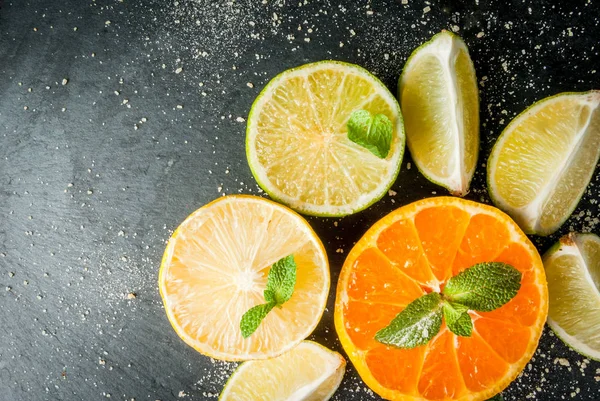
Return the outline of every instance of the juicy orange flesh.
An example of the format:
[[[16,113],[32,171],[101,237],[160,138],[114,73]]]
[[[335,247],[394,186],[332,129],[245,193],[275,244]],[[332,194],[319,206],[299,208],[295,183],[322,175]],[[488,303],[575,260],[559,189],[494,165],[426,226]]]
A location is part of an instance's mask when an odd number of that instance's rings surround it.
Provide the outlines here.
[[[416,384],[419,379],[425,353],[424,347],[419,347],[412,349],[401,349],[387,346],[377,343],[378,345],[367,353],[366,358],[367,365],[373,374],[381,384],[388,388],[397,388],[412,389],[414,394],[416,390]]]
[[[406,274],[419,283],[424,284],[435,282],[435,278],[426,257],[423,252],[420,240],[416,234],[416,229],[412,219],[404,219],[394,223],[382,232],[378,238],[377,246],[392,263]]]
[[[417,214],[414,219],[418,235],[421,241],[423,251],[428,260],[433,271],[438,280],[444,281],[450,278],[452,274],[451,270],[452,262],[456,254],[456,250],[460,244],[461,238],[466,229],[469,219],[469,214],[465,211],[455,207],[449,206],[425,209]],[[432,222],[443,222],[443,225],[432,224]]]
[[[353,344],[364,356],[364,361],[374,378],[384,387],[398,393],[432,400],[453,399],[492,388],[507,375],[512,364],[520,362],[538,333],[532,327],[539,319],[542,290],[533,267],[535,251],[522,244],[526,236],[510,234],[505,218],[486,213],[469,211],[448,204],[422,209],[412,218],[401,219],[386,227],[355,260],[348,281],[347,293],[348,299],[342,311],[345,329]],[[500,261],[510,264],[523,273],[520,290],[514,298],[502,307],[492,312],[469,312],[474,322],[473,336],[468,338],[453,335],[443,324],[440,333],[426,345],[409,350],[388,347],[375,341],[373,337],[377,331],[384,327],[410,302],[436,286],[441,289],[449,278],[474,264],[489,261]]]

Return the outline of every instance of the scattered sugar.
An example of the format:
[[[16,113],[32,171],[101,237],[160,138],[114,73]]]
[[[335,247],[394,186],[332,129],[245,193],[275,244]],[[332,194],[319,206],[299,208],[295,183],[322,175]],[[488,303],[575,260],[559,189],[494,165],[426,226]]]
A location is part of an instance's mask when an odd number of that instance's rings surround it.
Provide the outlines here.
[[[451,7],[437,8],[434,3],[403,0],[384,5],[369,0],[355,10],[330,2],[300,1],[289,7],[285,1],[252,2],[197,0],[180,0],[150,7],[143,2],[123,3],[145,18],[153,29],[141,31],[143,57],[128,56],[124,64],[128,69],[152,59],[155,78],[167,75],[186,89],[171,88],[157,111],[122,107],[123,112],[138,111],[122,121],[129,131],[141,129],[135,136],[156,144],[158,158],[152,166],[172,175],[181,158],[196,152],[202,157],[221,157],[226,150],[225,134],[243,135],[243,124],[254,95],[272,78],[275,64],[281,69],[309,60],[313,51],[327,51],[326,58],[345,58],[365,66],[392,88],[396,85],[397,76],[412,49],[438,30],[437,14],[444,14],[446,28],[461,33],[472,48],[477,71],[485,71],[487,75],[479,77],[481,97],[482,149],[489,149],[499,133],[500,125],[507,123],[534,100],[550,94],[560,78],[534,66],[536,57],[550,51],[581,79],[581,88],[590,83],[586,74],[596,74],[596,69],[577,70],[566,45],[587,35],[576,26],[576,15],[586,11],[574,6],[573,16],[546,5],[536,4],[533,11],[547,17],[556,12],[564,21],[558,31],[553,30],[547,18],[531,19],[531,25],[541,35],[521,42],[516,50],[509,49],[520,25],[483,8],[478,11],[485,24],[466,24],[469,16]],[[114,242],[87,255],[77,255],[75,266],[67,266],[59,249],[56,257],[48,259],[57,264],[56,272],[73,278],[70,288],[92,289],[89,297],[99,305],[125,305],[133,311],[147,300],[145,296],[136,301],[134,289],[151,288],[156,277],[147,270],[156,265],[177,219],[165,217],[165,223],[157,228],[144,227],[142,252],[135,252],[127,244],[135,235],[135,225],[128,222],[101,222],[112,227],[98,234]],[[567,350],[553,333],[546,331],[540,348],[526,370],[507,390],[507,400],[551,399],[557,386],[553,380],[570,369],[599,383],[600,371],[594,361],[586,362]],[[369,223],[374,213],[390,210],[411,200],[405,188],[412,185],[423,194],[447,194],[444,190],[429,184],[407,161],[408,182],[400,180],[389,193],[379,209],[371,209],[357,215],[360,224],[348,219],[332,223],[340,237],[332,248],[332,280],[334,269],[333,256],[343,261],[344,251],[357,237]],[[60,195],[82,204],[82,210],[99,213],[100,202],[113,202],[102,197],[102,182],[93,180],[96,173],[114,179],[113,173],[84,159],[82,171],[59,179]],[[211,361],[197,373],[198,383],[177,393],[180,387],[170,390],[181,398],[216,398],[220,389],[237,364]],[[220,165],[203,172],[209,181],[193,181],[224,193],[264,193],[255,183],[245,185],[241,168]],[[128,96],[118,102],[128,107],[146,104],[140,98],[145,84],[133,84],[135,77],[111,77],[110,86],[102,89],[99,96]],[[116,0],[110,7],[94,7],[101,16],[96,22],[107,35],[119,34],[119,38],[129,37],[128,28],[114,15],[128,10]],[[69,92],[77,92],[78,79],[70,73],[73,82],[59,75],[46,82],[34,83],[21,78],[28,87],[27,103],[18,105],[33,114],[37,106],[32,99],[44,87],[51,93],[58,90],[61,79]],[[343,391],[335,395],[333,401],[378,400],[355,374],[347,374],[342,385]],[[596,215],[585,207],[576,210],[564,230],[596,232],[600,223]],[[6,298],[16,296],[23,278],[31,279],[29,298],[48,303],[48,295],[38,294],[37,281],[52,279],[29,276],[18,269],[17,280],[8,281]],[[119,318],[107,313],[104,320],[96,320],[99,339],[121,335]],[[490,203],[484,186],[485,164],[479,165],[470,196],[483,202]],[[484,59],[492,53],[484,45],[497,35],[509,43],[502,59]],[[78,319],[93,321],[94,314],[106,312],[99,306],[91,307],[80,301],[67,312],[76,311]],[[109,62],[105,50],[98,46],[85,50],[81,57],[96,65]],[[583,399],[587,384],[578,377],[560,396]],[[141,188],[116,179],[115,184],[125,196],[137,197]],[[401,26],[384,23],[393,11],[412,12],[418,16],[394,21]],[[598,182],[593,182],[582,201],[584,205],[596,204]],[[204,107],[215,112],[216,122],[190,118]],[[155,121],[172,123],[172,132],[161,133],[151,126]],[[73,227],[94,237],[89,223],[81,224],[73,218]],[[46,341],[53,338],[55,328],[37,328]],[[182,206],[172,202],[168,214],[174,216],[183,215]],[[556,237],[535,240],[540,250],[546,249]],[[247,89],[234,93],[226,82],[237,82],[237,88],[260,88],[255,92]],[[282,53],[275,55],[266,49],[266,43],[276,43]],[[415,34],[397,41],[398,32],[409,30]],[[39,238],[35,230],[25,227],[27,238]],[[41,23],[33,29],[41,36],[48,30]],[[124,177],[135,170],[122,161]],[[364,23],[345,18],[345,14],[359,15]],[[120,393],[104,391],[104,397],[121,398]],[[78,174],[90,168],[88,172],[89,181],[82,181]],[[95,188],[97,196],[85,196],[87,187]],[[31,222],[23,213],[23,224],[40,221],[36,214]],[[201,197],[185,204],[187,213]],[[112,204],[129,212],[126,202]],[[189,147],[169,148],[177,143],[190,143]],[[112,261],[108,258],[115,246],[119,250]],[[102,346],[102,339],[89,344],[91,348]],[[139,119],[142,111],[153,120],[145,125],[147,117]],[[486,69],[486,62],[500,68]],[[56,110],[67,111],[59,102]],[[548,81],[539,81],[541,75],[548,76]],[[583,49],[591,55],[598,50]],[[235,102],[219,102],[235,97]],[[532,14],[531,6],[522,10]],[[71,300],[64,296],[65,306]]]

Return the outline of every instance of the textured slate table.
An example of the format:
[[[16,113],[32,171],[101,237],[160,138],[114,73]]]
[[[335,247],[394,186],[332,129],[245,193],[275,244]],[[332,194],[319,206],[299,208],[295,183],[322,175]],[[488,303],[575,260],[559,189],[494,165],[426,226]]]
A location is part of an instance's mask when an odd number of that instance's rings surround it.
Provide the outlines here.
[[[599,8],[591,2],[570,1],[565,4],[471,1],[463,5],[421,1],[287,1],[137,0],[0,1],[0,400],[202,400],[216,398],[234,365],[207,359],[184,344],[172,330],[163,311],[156,282],[161,253],[172,230],[192,211],[224,193],[259,193],[244,158],[244,120],[256,95],[271,77],[287,68],[322,59],[340,59],[360,64],[376,74],[395,93],[397,78],[408,55],[415,47],[443,28],[458,31],[469,45],[481,88],[482,152],[470,199],[489,202],[484,183],[485,162],[494,141],[511,118],[538,99],[564,91],[600,89]],[[504,392],[507,400],[600,400],[600,363],[588,361],[571,351],[546,329],[537,353],[523,375]],[[366,229],[380,217],[404,203],[445,192],[420,176],[407,155],[394,189],[397,193],[360,214],[343,219],[308,219],[328,247],[334,288],[345,254]],[[557,236],[533,239],[541,252],[569,229],[599,232],[597,199],[599,172],[578,208]],[[350,367],[335,400],[376,400]],[[333,290],[327,311],[313,338],[331,348],[340,349],[333,327]]]

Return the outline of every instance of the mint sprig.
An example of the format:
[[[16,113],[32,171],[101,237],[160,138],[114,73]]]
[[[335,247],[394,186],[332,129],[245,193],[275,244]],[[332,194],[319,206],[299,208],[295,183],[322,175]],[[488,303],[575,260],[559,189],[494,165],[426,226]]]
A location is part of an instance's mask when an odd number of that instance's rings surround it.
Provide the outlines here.
[[[249,309],[242,317],[240,323],[241,332],[243,337],[247,338],[256,331],[262,321],[273,308],[277,307],[281,308],[283,304],[289,300],[293,293],[296,281],[296,273],[297,267],[293,255],[288,255],[273,264],[269,271],[267,279],[267,285],[263,295],[266,303],[257,305]]]
[[[365,148],[378,157],[383,159],[387,157],[391,147],[393,132],[393,125],[389,118],[383,114],[372,115],[368,110],[357,110],[352,113],[347,123],[348,138],[352,141]]]
[[[394,318],[388,326],[378,331],[375,336],[376,340],[384,344],[391,345],[395,345],[402,348],[413,348],[427,343],[440,329],[442,322],[441,294],[433,292],[419,298],[412,302],[400,313]]]
[[[448,281],[443,291],[444,296],[451,301],[462,304],[473,310],[487,312],[497,309],[506,303],[515,296],[520,288],[521,273],[511,266],[500,262],[491,262],[489,263],[481,263],[463,271]]]
[[[453,333],[465,337],[471,337],[473,325],[469,314],[468,313],[468,307],[460,304],[444,301],[442,305],[443,316],[447,326]]]
[[[296,280],[296,266],[293,255],[289,255],[289,256],[282,258],[273,265],[269,272],[267,280],[267,286],[264,292],[264,297],[267,302],[275,304],[275,306],[280,306],[291,298],[294,288]]]
[[[517,293],[520,288],[522,274],[513,267],[507,264],[498,262],[477,264],[463,271],[449,280],[441,293],[433,292],[422,296],[412,302],[390,322],[390,324],[376,333],[375,339],[381,343],[402,348],[413,348],[427,343],[439,332],[443,317],[449,330],[459,336],[468,337],[472,336],[473,324],[468,311],[473,310],[483,312],[488,312],[497,309],[511,300]]]
[[[275,303],[266,303],[257,305],[249,309],[242,317],[240,323],[240,327],[243,337],[245,338],[249,337],[252,333],[254,333],[262,321],[273,308],[275,305]]]

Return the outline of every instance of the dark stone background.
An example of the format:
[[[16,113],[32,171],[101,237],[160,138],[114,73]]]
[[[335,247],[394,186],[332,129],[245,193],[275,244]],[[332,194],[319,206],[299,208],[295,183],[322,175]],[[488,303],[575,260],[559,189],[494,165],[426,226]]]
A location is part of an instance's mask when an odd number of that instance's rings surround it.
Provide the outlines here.
[[[213,361],[187,347],[170,327],[163,310],[156,282],[161,255],[170,233],[189,213],[223,193],[259,193],[245,160],[245,122],[252,101],[269,79],[287,68],[322,59],[338,59],[360,64],[375,73],[395,94],[398,76],[411,51],[441,29],[457,29],[469,46],[480,83],[482,134],[480,165],[468,198],[489,203],[485,187],[485,162],[495,140],[508,121],[536,100],[564,91],[583,91],[600,87],[599,7],[590,1],[549,2],[499,1],[352,1],[72,0],[54,1],[0,0],[0,401],[43,400],[196,400],[215,399],[235,364]],[[507,400],[600,400],[600,365],[573,353],[546,329],[537,353],[520,377],[504,393]],[[345,254],[334,252],[341,247],[346,253],[370,225],[396,207],[424,197],[447,193],[407,166],[411,156],[407,153],[392,197],[387,197],[362,213],[342,219],[308,218],[328,248],[334,289]],[[549,238],[533,238],[541,253],[568,230],[598,232],[598,172],[577,209],[559,233]],[[350,368],[334,400],[377,400]],[[328,308],[313,339],[340,351],[333,327],[333,289]]]

